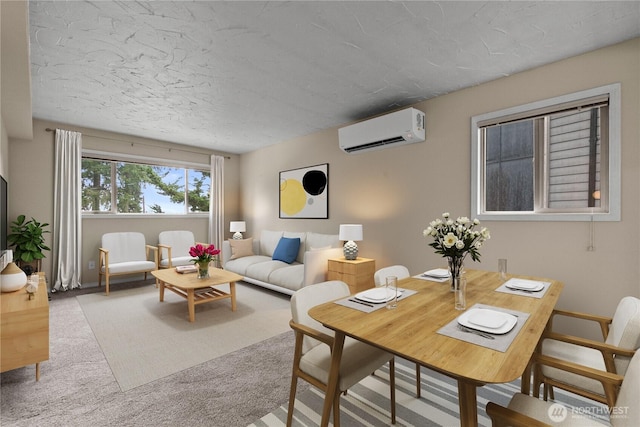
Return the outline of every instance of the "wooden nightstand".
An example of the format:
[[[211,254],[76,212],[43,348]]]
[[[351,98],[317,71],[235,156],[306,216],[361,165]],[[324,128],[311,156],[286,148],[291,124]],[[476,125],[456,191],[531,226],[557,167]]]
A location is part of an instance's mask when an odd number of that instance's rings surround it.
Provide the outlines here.
[[[371,259],[358,257],[356,260],[346,260],[345,258],[333,259],[328,259],[328,280],[341,280],[348,284],[352,294],[374,287],[375,260]]]

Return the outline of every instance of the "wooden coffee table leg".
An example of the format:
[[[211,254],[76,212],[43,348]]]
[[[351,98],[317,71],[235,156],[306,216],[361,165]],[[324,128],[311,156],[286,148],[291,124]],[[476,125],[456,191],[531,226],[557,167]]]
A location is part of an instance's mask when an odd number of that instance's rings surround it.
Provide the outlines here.
[[[195,294],[195,290],[193,289],[188,289],[187,292],[187,298],[189,314],[189,321],[194,323],[195,319],[195,300],[194,296]]]
[[[162,281],[158,281],[159,287],[159,301],[162,302],[164,301],[165,283]]]
[[[230,287],[231,301],[231,305],[232,311],[236,311],[236,294],[235,287],[236,283],[234,282],[230,282]]]

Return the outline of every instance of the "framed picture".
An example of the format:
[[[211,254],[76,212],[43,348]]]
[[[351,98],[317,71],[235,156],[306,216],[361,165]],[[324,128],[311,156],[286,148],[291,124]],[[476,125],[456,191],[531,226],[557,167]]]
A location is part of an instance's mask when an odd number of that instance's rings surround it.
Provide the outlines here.
[[[279,218],[285,218],[312,219],[328,219],[328,164],[321,164],[319,165],[279,172]]]

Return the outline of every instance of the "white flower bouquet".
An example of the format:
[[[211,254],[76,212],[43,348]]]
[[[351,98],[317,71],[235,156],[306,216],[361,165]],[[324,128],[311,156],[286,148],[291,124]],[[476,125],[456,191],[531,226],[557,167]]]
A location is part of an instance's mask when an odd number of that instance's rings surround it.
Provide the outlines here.
[[[480,228],[480,220],[474,219],[473,221],[466,217],[459,217],[455,220],[450,218],[450,213],[442,213],[442,217],[431,222],[428,228],[423,231],[424,237],[431,237],[435,240],[428,245],[433,247],[436,253],[441,254],[448,259],[449,267],[453,278],[458,278],[461,272],[463,260],[470,254],[473,261],[479,261],[480,257],[479,251],[485,241],[490,238],[489,230],[485,227]]]

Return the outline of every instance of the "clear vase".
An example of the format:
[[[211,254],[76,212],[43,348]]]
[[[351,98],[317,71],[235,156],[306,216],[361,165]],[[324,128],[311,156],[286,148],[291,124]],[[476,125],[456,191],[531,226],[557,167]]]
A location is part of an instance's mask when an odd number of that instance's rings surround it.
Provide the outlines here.
[[[459,288],[460,284],[460,280],[462,276],[464,271],[463,264],[464,258],[460,257],[447,257],[449,270],[450,274],[450,291],[453,292]]]
[[[199,262],[197,263],[196,263],[198,268],[197,277],[198,279],[202,279],[210,277],[209,276],[209,262]]]

